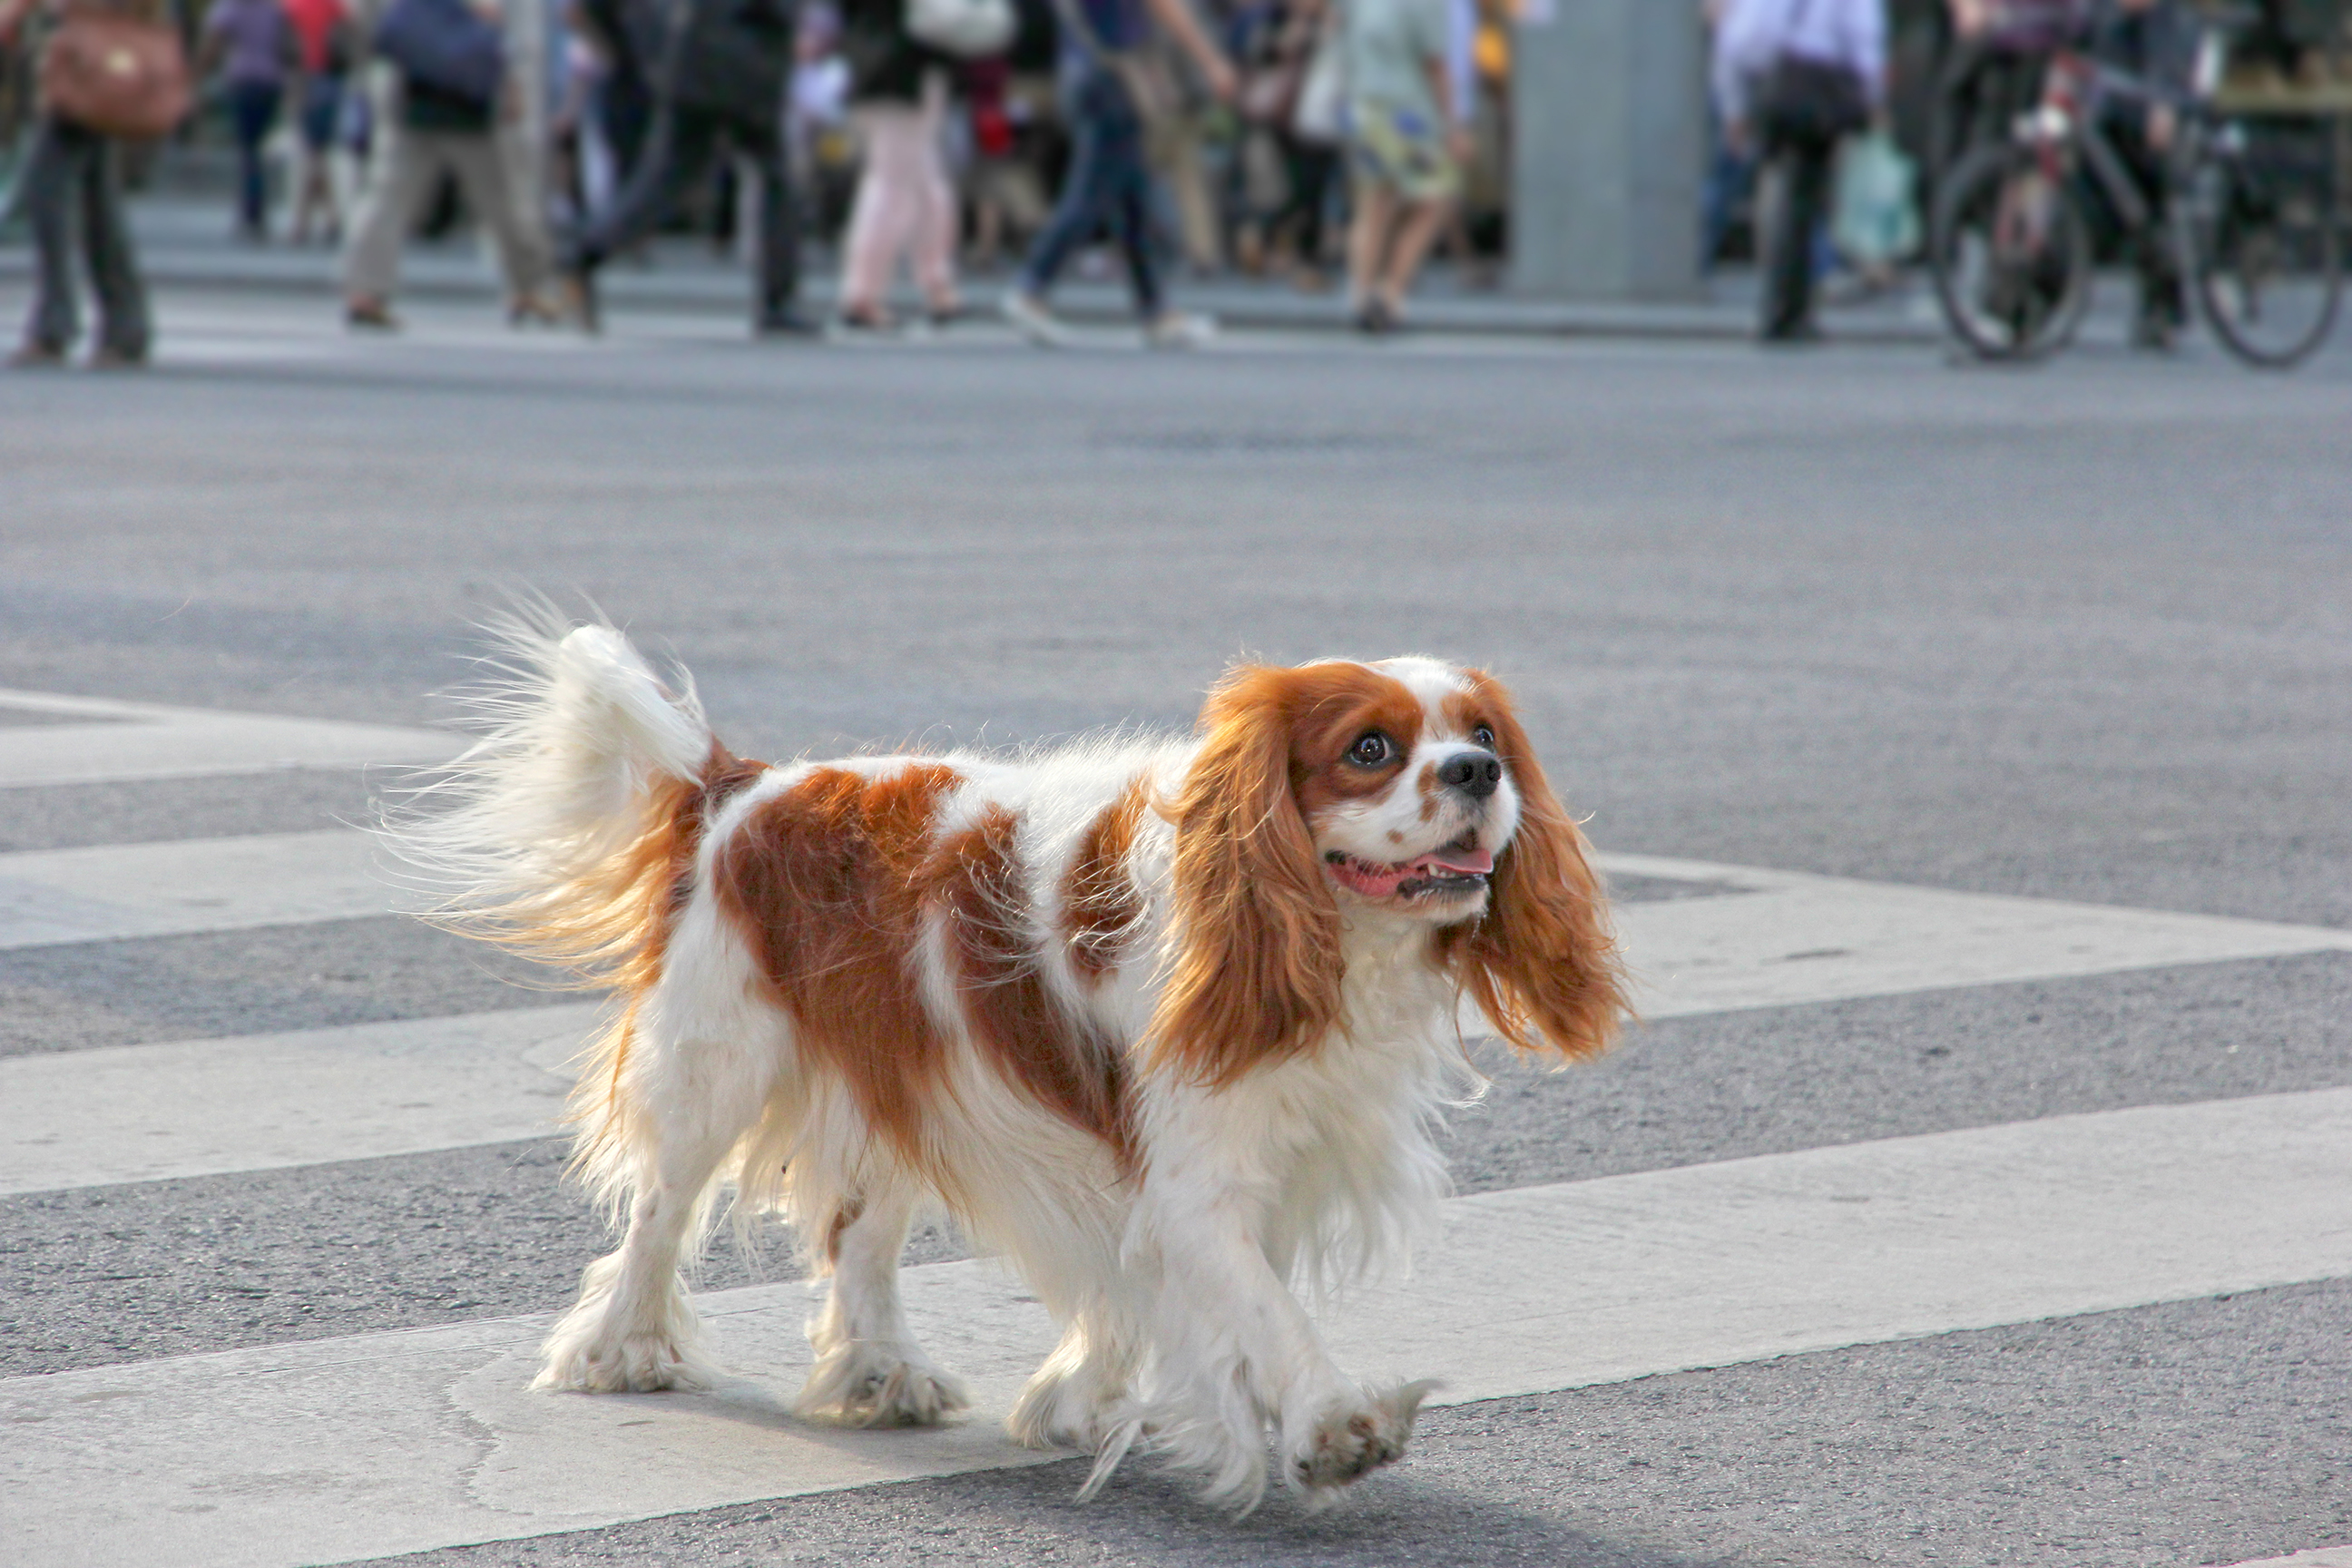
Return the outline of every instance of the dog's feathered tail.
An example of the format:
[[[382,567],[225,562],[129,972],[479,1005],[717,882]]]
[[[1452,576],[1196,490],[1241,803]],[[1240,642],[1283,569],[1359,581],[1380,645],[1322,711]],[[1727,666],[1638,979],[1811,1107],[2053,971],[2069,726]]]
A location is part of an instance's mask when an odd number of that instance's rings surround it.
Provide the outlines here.
[[[429,923],[505,946],[564,972],[564,985],[614,990],[621,1005],[610,1025],[583,1052],[571,1116],[584,1127],[576,1161],[595,1190],[611,1198],[619,1172],[598,1157],[620,1134],[612,1089],[627,1047],[634,1004],[658,976],[674,890],[690,871],[711,783],[743,766],[717,743],[689,682],[680,672],[667,684],[618,630],[605,624],[572,626],[551,607],[538,605],[492,623],[491,678],[464,696],[482,738],[384,816],[381,833],[424,898],[415,913]]]

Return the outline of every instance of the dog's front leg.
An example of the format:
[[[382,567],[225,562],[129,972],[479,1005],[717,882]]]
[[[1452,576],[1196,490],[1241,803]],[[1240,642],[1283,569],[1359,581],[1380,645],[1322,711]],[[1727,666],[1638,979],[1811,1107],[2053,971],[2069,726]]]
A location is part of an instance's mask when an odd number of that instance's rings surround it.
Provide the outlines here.
[[[1284,1483],[1317,1503],[1403,1453],[1426,1383],[1369,1392],[1336,1367],[1317,1329],[1270,1258],[1265,1230],[1274,1208],[1267,1194],[1210,1152],[1154,1162],[1138,1207],[1137,1240],[1160,1274],[1154,1326],[1157,1443],[1180,1464],[1204,1475],[1203,1497],[1246,1510],[1258,1502],[1265,1488],[1266,1433],[1274,1429]]]

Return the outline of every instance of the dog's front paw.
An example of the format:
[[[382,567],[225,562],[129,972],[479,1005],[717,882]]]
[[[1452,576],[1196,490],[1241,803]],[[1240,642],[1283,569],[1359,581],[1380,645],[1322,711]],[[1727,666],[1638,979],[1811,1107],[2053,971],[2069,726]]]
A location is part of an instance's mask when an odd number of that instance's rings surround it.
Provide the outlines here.
[[[1326,1407],[1286,1456],[1286,1479],[1314,1499],[1328,1500],[1336,1491],[1403,1456],[1421,1402],[1435,1384],[1419,1380],[1383,1391],[1354,1394]]]
[[[704,1390],[711,1385],[714,1373],[694,1348],[666,1333],[649,1332],[607,1337],[551,1340],[546,1349],[544,1365],[532,1388],[600,1394]]]
[[[800,1415],[845,1426],[874,1427],[936,1425],[969,1405],[969,1398],[960,1380],[941,1370],[911,1347],[882,1342],[853,1341],[837,1346],[819,1358],[794,1405]]]

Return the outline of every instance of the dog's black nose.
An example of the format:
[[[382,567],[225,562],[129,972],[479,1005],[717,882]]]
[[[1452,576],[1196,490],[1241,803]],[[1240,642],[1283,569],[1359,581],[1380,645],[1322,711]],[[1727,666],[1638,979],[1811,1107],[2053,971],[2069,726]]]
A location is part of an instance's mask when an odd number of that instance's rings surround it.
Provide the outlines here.
[[[1495,755],[1483,750],[1457,754],[1440,766],[1437,775],[1440,783],[1474,799],[1483,799],[1494,794],[1502,777],[1502,765]]]

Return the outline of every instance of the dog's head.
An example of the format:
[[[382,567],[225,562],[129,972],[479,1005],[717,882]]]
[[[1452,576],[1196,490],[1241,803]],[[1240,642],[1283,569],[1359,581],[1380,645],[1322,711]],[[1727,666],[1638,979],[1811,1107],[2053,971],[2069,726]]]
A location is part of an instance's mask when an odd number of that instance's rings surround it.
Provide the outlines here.
[[[1507,1039],[1577,1057],[1605,1046],[1623,1008],[1614,952],[1580,835],[1553,794],[1502,686],[1484,672],[1408,657],[1369,665],[1334,660],[1291,668],[1240,667],[1213,689],[1202,715],[1204,741],[1174,804],[1176,937],[1170,981],[1151,1033],[1155,1055],[1203,1082],[1226,1083],[1259,1063],[1312,1047],[1340,1016],[1344,921],[1390,925],[1453,973]]]

